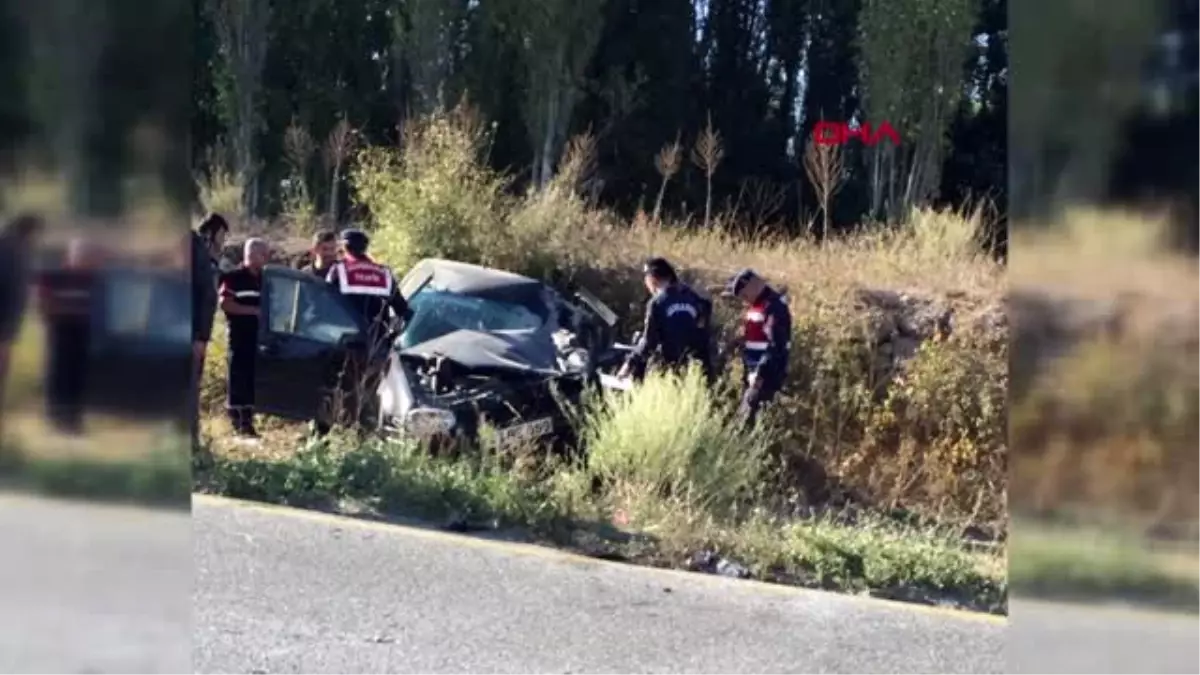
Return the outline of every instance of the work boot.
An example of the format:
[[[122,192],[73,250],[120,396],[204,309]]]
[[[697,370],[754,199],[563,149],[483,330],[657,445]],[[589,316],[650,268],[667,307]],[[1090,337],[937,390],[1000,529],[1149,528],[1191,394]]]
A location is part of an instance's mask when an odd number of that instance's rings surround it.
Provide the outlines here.
[[[243,408],[241,411],[241,426],[239,432],[240,435],[248,439],[258,439],[259,435],[255,429],[254,420],[254,410],[251,408]]]
[[[253,416],[252,410],[244,408],[230,408],[228,411],[229,417],[234,434],[237,438],[247,439],[256,437],[252,424]]]
[[[324,438],[331,432],[331,425],[326,422],[318,420],[313,420],[310,426],[310,435],[316,438]]]

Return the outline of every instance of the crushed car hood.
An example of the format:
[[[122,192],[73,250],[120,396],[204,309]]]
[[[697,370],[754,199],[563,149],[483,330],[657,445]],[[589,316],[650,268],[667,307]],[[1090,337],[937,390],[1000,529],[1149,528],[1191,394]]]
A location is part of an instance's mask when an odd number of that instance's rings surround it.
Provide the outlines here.
[[[553,375],[559,373],[553,341],[542,331],[485,332],[462,329],[400,350],[401,355],[430,359],[441,356],[469,369],[501,369]]]

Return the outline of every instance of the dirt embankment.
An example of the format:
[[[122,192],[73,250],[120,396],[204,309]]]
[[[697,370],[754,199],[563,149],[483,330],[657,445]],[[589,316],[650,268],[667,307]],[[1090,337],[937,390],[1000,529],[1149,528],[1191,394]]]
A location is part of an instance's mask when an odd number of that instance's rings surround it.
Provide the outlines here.
[[[1200,368],[1200,314],[1194,272],[1174,259],[1164,259],[1160,264],[1114,264],[1109,275],[1089,275],[1083,278],[1090,283],[1023,284],[1011,290],[1009,302],[1013,331],[1010,383],[1011,502],[1030,515],[1106,520],[1113,518],[1166,538],[1195,538],[1197,530],[1198,459],[1200,394],[1197,379]]]

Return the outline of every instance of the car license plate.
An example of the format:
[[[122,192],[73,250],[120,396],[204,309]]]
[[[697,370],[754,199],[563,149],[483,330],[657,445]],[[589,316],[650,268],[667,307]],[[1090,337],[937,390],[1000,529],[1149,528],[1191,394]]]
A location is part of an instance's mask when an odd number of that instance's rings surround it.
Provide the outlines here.
[[[496,443],[500,446],[509,446],[529,442],[553,432],[553,420],[550,416],[527,422],[496,430]]]

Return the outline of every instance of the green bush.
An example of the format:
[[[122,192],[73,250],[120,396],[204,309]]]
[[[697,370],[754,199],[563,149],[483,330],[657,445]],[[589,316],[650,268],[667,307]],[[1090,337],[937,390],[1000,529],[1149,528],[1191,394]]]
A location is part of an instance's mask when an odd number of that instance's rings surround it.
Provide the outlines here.
[[[495,251],[506,249],[502,241],[508,236],[504,221],[506,210],[503,177],[490,170],[482,160],[489,138],[485,127],[464,108],[412,122],[406,126],[402,148],[367,147],[359,151],[349,177],[358,204],[367,208],[374,229],[372,249],[377,257],[402,271],[424,257],[440,257],[489,264]]]
[[[681,376],[651,373],[642,385],[628,392],[589,400],[583,417],[581,439],[588,452],[588,471],[602,483],[610,494],[623,496],[629,511],[640,511],[638,500],[670,498],[694,511],[727,517],[742,500],[755,495],[763,477],[770,435],[764,426],[745,427],[728,397],[712,396],[701,373],[694,367]]]
[[[943,512],[969,514],[972,521],[1002,522],[1006,515],[1001,497],[1005,491],[1007,436],[1007,362],[1003,354],[971,342],[930,340],[922,344],[901,375],[889,384],[883,403],[868,411],[863,445],[847,462],[845,469],[877,485],[877,494],[886,494],[894,504],[920,503],[934,505]],[[890,462],[878,462],[879,458],[891,454]]]

